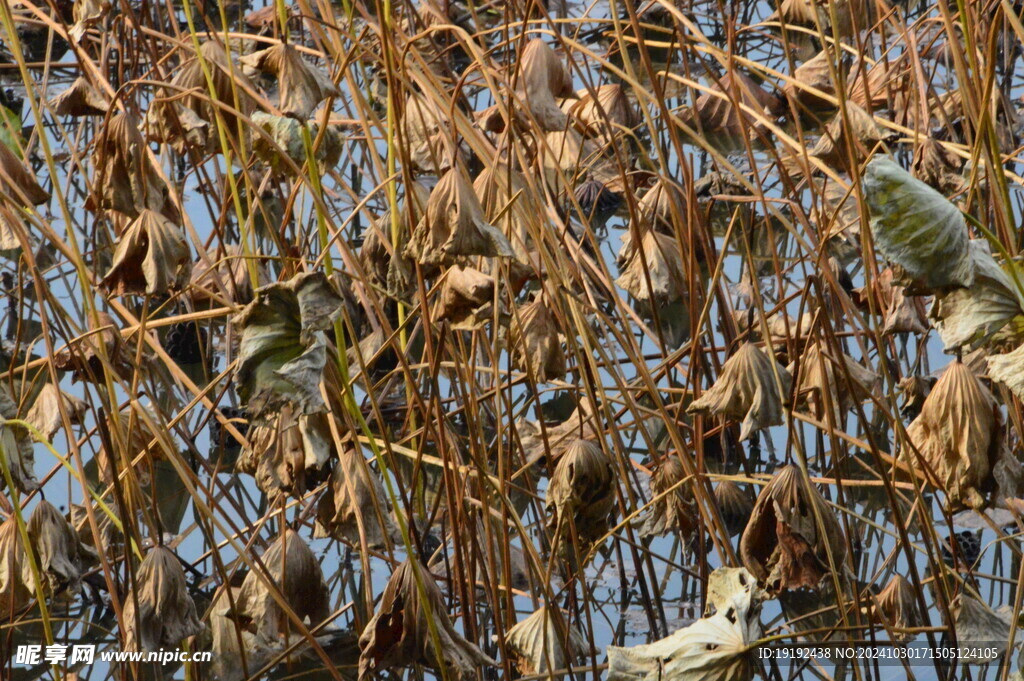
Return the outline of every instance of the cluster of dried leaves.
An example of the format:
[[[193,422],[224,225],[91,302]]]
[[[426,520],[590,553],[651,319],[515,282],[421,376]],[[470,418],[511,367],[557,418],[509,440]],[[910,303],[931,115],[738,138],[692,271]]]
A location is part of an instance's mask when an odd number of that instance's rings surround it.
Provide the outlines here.
[[[1011,4],[782,1],[725,5],[686,0],[602,3],[406,1],[237,5],[22,1],[0,9],[4,86],[0,94],[0,281],[6,300],[0,387],[0,605],[13,633],[0,646],[8,670],[14,643],[96,640],[139,652],[181,647],[215,654],[185,673],[225,681],[279,674],[338,679],[428,674],[444,679],[574,675],[617,680],[748,680],[765,664],[751,652],[766,639],[997,641],[1003,661],[1019,639],[1024,521],[1024,271],[1021,267],[1021,23]],[[144,679],[176,672],[133,664],[124,674]],[[956,529],[985,530],[983,547]]]

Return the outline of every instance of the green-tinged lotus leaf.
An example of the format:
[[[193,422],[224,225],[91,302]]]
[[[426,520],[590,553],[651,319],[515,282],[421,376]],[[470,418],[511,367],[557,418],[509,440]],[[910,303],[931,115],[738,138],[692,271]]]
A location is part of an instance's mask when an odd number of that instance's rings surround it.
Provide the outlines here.
[[[1010,638],[1013,615],[1008,605],[993,611],[988,605],[966,593],[961,593],[951,605],[957,642],[961,644],[960,651],[965,663],[979,665],[995,661],[1006,655]],[[975,642],[985,642],[985,646],[978,648]]]
[[[864,194],[871,215],[870,224],[875,246],[883,256],[903,270],[910,279],[928,289],[968,287],[974,282],[975,272],[965,220],[958,208],[939,193],[904,170],[896,163],[884,157],[877,157],[868,164],[863,181]]]
[[[257,289],[256,298],[234,319],[242,334],[236,383],[240,398],[255,417],[288,404],[294,404],[300,412],[306,414],[322,410],[325,406],[319,387],[326,358],[326,339],[323,334],[341,314],[343,300],[324,274],[318,273],[298,274],[287,282],[276,283]]]
[[[957,289],[936,295],[930,314],[941,337],[946,351],[951,352],[966,346],[972,348],[986,342],[994,336],[1007,334],[1015,335],[1024,329],[1024,298],[1006,270],[997,263],[991,254],[985,241],[976,240],[970,242],[970,252],[975,272],[974,281],[968,288]]]
[[[987,358],[990,378],[1005,384],[1018,399],[1024,400],[1024,344],[1009,353],[993,355]]]
[[[302,131],[303,122],[287,116],[277,116],[261,112],[254,112],[251,117],[254,126],[266,134],[253,134],[253,149],[256,155],[276,172],[290,172],[289,166],[281,156],[281,151],[301,169],[307,158],[306,149]],[[329,125],[321,137],[319,124],[310,120],[307,124],[311,143],[315,145],[315,158],[322,170],[328,170],[337,165],[341,154],[341,137],[335,128]]]
[[[760,604],[765,594],[757,587],[755,578],[747,570],[721,568],[711,573],[709,586],[714,579],[715,593],[713,602],[715,613],[650,644],[625,648],[608,646],[609,681],[658,681],[670,679],[712,681],[749,681],[754,675],[753,651],[761,635]],[[729,574],[715,576],[724,570]]]

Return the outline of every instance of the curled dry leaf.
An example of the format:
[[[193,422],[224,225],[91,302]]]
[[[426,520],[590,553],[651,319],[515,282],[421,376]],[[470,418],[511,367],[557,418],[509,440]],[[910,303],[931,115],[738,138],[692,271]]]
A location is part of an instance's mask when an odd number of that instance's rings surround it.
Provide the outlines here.
[[[845,109],[846,113],[845,124],[842,112],[837,113],[827,125],[823,134],[809,153],[829,164],[844,168],[848,165],[850,155],[857,164],[869,157],[879,143],[887,140],[889,136],[872,115],[856,104],[847,101]]]
[[[940,192],[949,195],[956,194],[964,190],[967,185],[966,181],[959,171],[964,164],[964,160],[941,143],[933,138],[925,138],[915,151],[913,166],[915,176]]]
[[[630,246],[625,259],[625,265],[615,283],[626,291],[639,303],[646,306],[663,305],[682,298],[686,295],[686,274],[679,242],[672,237],[651,229],[645,229],[641,238],[639,250]]]
[[[495,319],[494,299],[495,283],[494,278],[474,268],[455,265],[447,270],[444,276],[436,318],[450,321],[454,329],[463,330],[472,330],[478,328]],[[498,318],[504,316],[499,300]]]
[[[252,125],[261,132],[254,132],[253,146],[254,153],[273,170],[278,173],[292,174],[292,166],[285,159],[289,159],[301,169],[307,160],[306,148],[303,134],[303,126],[307,126],[310,141],[314,150],[314,157],[323,173],[335,167],[341,157],[342,139],[334,126],[328,125],[321,135],[319,122],[309,121],[305,123],[288,116],[278,116],[258,111],[251,114]]]
[[[809,345],[800,359],[797,389],[798,399],[804,399],[819,420],[824,418],[827,407],[831,406],[835,425],[842,426],[845,422],[846,414],[852,410],[854,405],[866,399],[874,392],[880,381],[880,376],[844,353],[837,359],[817,342]],[[796,374],[798,365],[796,361],[787,368],[791,374]]]
[[[26,608],[35,596],[34,582],[31,576],[31,570],[16,519],[12,514],[0,526],[0,615],[5,619],[12,613],[17,613]],[[23,578],[26,570],[31,578],[27,581]]]
[[[833,512],[814,486],[804,480],[795,465],[782,468],[761,491],[748,524],[740,540],[740,557],[749,571],[773,593],[803,587],[816,588],[829,573],[831,564],[840,570],[846,557],[846,546],[841,527]]]
[[[556,670],[566,669],[586,656],[591,651],[584,638],[577,629],[568,623],[567,613],[554,611],[545,604],[528,617],[519,622],[506,632],[505,641],[513,658],[513,663],[523,675],[543,675]]]
[[[169,94],[179,98],[181,89],[192,93],[178,100],[181,106],[190,111],[201,120],[211,124],[216,123],[218,112],[228,126],[228,131],[236,132],[236,118],[232,112],[236,111],[245,116],[251,114],[256,105],[250,93],[255,89],[239,67],[234,66],[222,43],[211,39],[201,43],[198,57],[193,57],[184,63],[171,81]],[[212,96],[220,106],[209,101]]]
[[[178,558],[169,548],[158,546],[149,551],[135,574],[135,588],[125,597],[123,630],[126,650],[151,652],[167,648],[178,648],[182,640],[201,633],[204,628],[197,616],[195,604],[188,592],[184,571]]]
[[[405,102],[402,114],[402,123],[405,142],[413,168],[419,172],[440,175],[454,165],[456,157],[459,153],[458,147],[448,122],[451,116],[429,98],[416,92],[411,92]]]
[[[563,544],[572,544],[574,534],[578,537],[584,554],[591,544],[601,538],[609,530],[611,517],[616,507],[617,480],[612,462],[599,445],[591,441],[577,439],[567,447],[556,463],[546,494],[545,507],[549,515],[547,523],[549,528],[556,532]]]
[[[783,423],[782,399],[789,392],[792,380],[788,371],[754,344],[747,342],[723,365],[720,376],[714,385],[688,407],[687,413],[707,412],[742,421],[740,437],[743,441],[761,429]]]
[[[695,104],[682,115],[681,119],[684,124],[702,134],[717,134],[733,137],[743,136],[749,129],[758,130],[761,126],[758,116],[777,107],[777,99],[764,90],[748,75],[733,69],[723,76],[714,78],[708,91],[702,91],[696,100]]]
[[[752,654],[761,635],[760,606],[764,594],[757,586],[753,576],[741,568],[719,568],[709,576],[709,598],[717,611],[654,643],[624,648],[608,646],[608,681],[660,681],[664,679],[699,679],[703,681],[749,681],[754,677],[755,663]]]
[[[558,424],[545,424],[543,428],[540,423],[521,420],[515,425],[520,434],[523,452],[528,464],[534,464],[544,459],[557,463],[569,447],[579,438],[596,441],[600,440],[603,436],[597,421],[598,415],[593,401],[587,397],[583,397],[568,419]]]
[[[884,157],[877,157],[868,164],[863,181],[864,194],[871,215],[870,224],[875,246],[892,263],[899,266],[909,279],[927,289],[969,287],[974,282],[975,270],[965,220],[958,208],[933,189],[904,170],[894,162]]]
[[[70,424],[81,424],[84,416],[88,409],[88,405],[80,399],[61,390],[51,382],[43,386],[24,419],[38,430],[47,440],[51,440],[53,436],[63,425],[62,412],[67,414]]]
[[[94,550],[83,544],[64,516],[49,502],[42,500],[36,506],[27,522],[27,532],[41,575],[45,581],[45,592],[53,598],[66,601],[70,600],[79,592],[82,576],[88,566],[96,560],[97,556]],[[25,561],[23,578],[29,586],[34,582],[30,565]]]
[[[866,311],[870,309],[869,296],[873,294],[877,309],[884,317],[882,333],[885,335],[897,333],[905,333],[922,334],[927,332],[929,327],[926,311],[921,296],[907,296],[905,287],[893,283],[894,274],[892,268],[885,268],[872,282],[871,286],[865,286],[854,290],[855,301]]]
[[[330,97],[340,96],[340,92],[327,73],[308,63],[294,45],[287,43],[280,43],[269,48],[255,52],[240,59],[242,65],[276,77],[278,82],[279,98],[279,108],[284,114],[305,120],[311,116],[321,101]]]
[[[258,488],[271,498],[276,499],[283,493],[300,497],[320,480],[320,472],[334,449],[328,413],[299,414],[290,404],[279,407],[277,414],[257,420],[248,437],[250,446],[241,453],[236,463],[237,470],[255,477]]]
[[[678,226],[686,225],[688,216],[687,210],[688,200],[682,187],[666,176],[660,176],[638,202],[639,217],[643,222],[643,229],[651,228],[669,235],[682,234],[683,230]]]
[[[897,631],[913,627],[924,626],[925,622],[919,610],[917,592],[909,581],[902,574],[895,574],[887,585],[875,598],[876,613],[891,629],[896,630],[896,637],[902,640],[913,638],[914,634],[907,633],[901,634]]]
[[[190,149],[202,152],[215,150],[219,147],[216,136],[210,134],[209,123],[201,118],[193,111],[177,101],[155,100],[144,117],[142,128],[148,140],[155,143],[166,143],[179,154],[186,155]]]
[[[474,180],[473,187],[479,199],[487,220],[501,231],[510,242],[515,258],[510,264],[510,278],[515,282],[536,276],[543,268],[534,235],[539,235],[544,222],[546,208],[529,188],[524,177],[507,165],[499,163],[486,167]]]
[[[39,483],[35,477],[33,440],[27,429],[22,426],[3,422],[9,419],[19,419],[18,408],[5,387],[0,389],[0,442],[13,485],[22,493],[27,493],[39,488]],[[0,490],[7,488],[6,476],[0,473]]]
[[[464,170],[457,166],[450,169],[439,181],[430,194],[425,213],[418,223],[404,251],[404,255],[428,267],[454,264],[455,257],[475,255],[493,257],[514,257],[514,252],[509,241],[501,231],[485,221],[482,207]]]
[[[562,109],[578,123],[586,134],[598,136],[607,144],[638,124],[639,118],[635,107],[628,97],[625,89],[620,83],[600,85],[592,92],[586,89],[579,90],[576,94],[577,99],[563,99]]]
[[[1006,385],[1019,400],[1024,400],[1024,344],[1009,353],[993,355],[987,358],[989,377]]]
[[[105,115],[109,109],[109,104],[104,96],[84,77],[79,77],[64,91],[50,101],[50,105],[56,115],[76,117],[98,115]]]
[[[75,0],[73,6],[73,15],[74,23],[67,33],[74,41],[80,41],[89,28],[99,23],[110,11],[112,5],[109,0]]]
[[[286,404],[294,404],[299,415],[323,411],[325,404],[319,388],[326,360],[326,339],[323,332],[331,328],[342,312],[343,298],[322,272],[295,275],[290,281],[271,284],[258,289],[255,299],[233,320],[241,332],[238,368],[235,379],[241,401],[255,417]]]
[[[482,653],[478,647],[463,637],[455,628],[448,616],[441,592],[431,575],[414,558],[399,565],[389,580],[374,615],[360,636],[359,680],[367,679],[373,674],[395,667],[422,664],[435,669],[443,669],[460,679],[470,675],[481,665],[496,665],[495,661]]]
[[[515,366],[521,370],[532,374],[537,382],[545,382],[566,377],[566,363],[561,341],[561,332],[557,319],[548,307],[545,297],[541,295],[532,301],[521,306],[512,318],[509,334],[509,345],[514,351]]]
[[[98,134],[92,158],[96,168],[96,177],[94,187],[95,197],[90,197],[89,206],[116,211],[135,218],[142,210],[146,209],[171,215],[172,211],[169,206],[169,190],[147,152],[147,146],[138,129],[138,123],[133,116],[123,113],[117,113],[107,119],[106,123]]]
[[[318,503],[315,536],[320,537],[329,536],[350,542],[354,545],[375,548],[385,547],[399,538],[397,528],[392,519],[382,482],[363,459],[359,449],[353,446],[341,447],[338,453],[338,460],[331,475],[330,484]]]
[[[72,371],[75,380],[104,382],[105,367],[109,366],[116,373],[131,373],[128,355],[119,330],[113,319],[106,312],[97,312],[95,320],[90,316],[90,329],[81,336],[73,340],[66,346],[55,353],[54,366],[59,371]]]
[[[730,480],[723,480],[717,484],[713,490],[716,506],[730,537],[740,534],[745,527],[753,511],[754,501],[749,493],[745,491],[736,483]]]
[[[535,38],[526,45],[520,59],[516,91],[541,129],[550,132],[566,129],[568,120],[555,99],[573,94],[572,79],[566,66],[553,50],[541,38]]]
[[[200,306],[228,306],[249,304],[253,297],[253,288],[249,270],[241,247],[235,243],[225,246],[223,252],[211,253],[205,258],[201,258],[191,266],[191,280],[187,293],[194,304]],[[256,263],[257,285],[262,286],[269,283],[269,275],[262,263]]]
[[[324,579],[319,560],[300,536],[288,528],[261,556],[262,569],[251,570],[246,576],[236,597],[234,610],[227,614],[237,626],[253,635],[258,648],[272,648],[278,645],[282,636],[287,646],[291,637],[302,638],[286,608],[308,627],[315,627],[328,618],[331,612],[329,591]]]
[[[945,350],[949,352],[965,347],[973,348],[994,338],[998,340],[1002,336],[1020,337],[1024,332],[1024,297],[1011,277],[993,258],[984,240],[970,241],[969,248],[974,268],[974,282],[967,288],[950,290],[936,295],[930,314],[943,341]],[[1015,275],[1022,281],[1022,272]]]
[[[0,188],[2,192],[13,199],[19,204],[27,206],[43,204],[49,201],[51,195],[40,186],[35,176],[29,171],[21,160],[5,143],[0,142]]]
[[[649,507],[647,516],[640,530],[640,535],[644,537],[660,535],[669,532],[677,532],[684,538],[690,538],[697,529],[700,519],[689,488],[686,484],[679,485],[686,477],[682,464],[677,456],[670,454],[657,470],[652,474],[650,484],[651,492],[655,497]]]
[[[182,288],[188,283],[191,270],[191,258],[189,248],[181,229],[165,216],[148,209],[142,209],[118,241],[111,268],[100,283],[114,295],[138,294],[153,295],[162,295]]]
[[[915,469],[923,471],[931,483],[946,492],[950,505],[956,506],[962,503],[977,508],[984,504],[982,492],[990,487],[992,472],[997,461],[1001,445],[999,405],[989,391],[965,364],[957,361],[948,366],[924,402],[920,413],[907,429],[907,436],[912,447],[905,447],[902,455]]]
[[[963,657],[965,663],[981,665],[1001,659],[1007,654],[1011,631],[1012,613],[1002,610],[994,611],[981,601],[965,593],[960,593],[951,605],[957,642],[961,644],[960,653]],[[984,647],[979,648],[974,642],[984,642]]]

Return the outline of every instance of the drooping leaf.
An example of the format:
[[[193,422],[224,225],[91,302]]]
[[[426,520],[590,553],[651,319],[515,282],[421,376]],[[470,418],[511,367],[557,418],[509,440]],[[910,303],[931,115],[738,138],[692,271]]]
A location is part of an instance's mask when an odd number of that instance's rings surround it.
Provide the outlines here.
[[[783,395],[788,394],[792,380],[790,373],[754,344],[746,342],[723,365],[721,373],[714,385],[688,407],[687,413],[707,412],[742,421],[741,440],[745,440],[761,429],[783,423],[782,404]],[[781,393],[776,377],[781,384]],[[772,362],[776,365],[773,371]]]
[[[178,648],[182,640],[200,633],[205,628],[197,616],[195,604],[188,591],[184,571],[178,557],[168,548],[160,546],[150,549],[135,575],[135,589],[125,598],[123,631],[125,635],[125,650],[151,652],[167,648]]]
[[[589,651],[589,647],[580,632],[568,623],[567,612],[554,613],[548,606],[543,605],[527,618],[519,622],[506,632],[505,641],[511,652],[516,667],[523,675],[545,674],[566,668],[585,657]]]
[[[434,669],[444,669],[456,679],[461,679],[473,674],[480,665],[493,665],[497,663],[481,652],[477,646],[463,637],[455,628],[448,616],[441,592],[431,575],[413,558],[398,566],[389,580],[373,617],[363,630],[359,640],[361,652],[359,663],[359,680],[395,667],[423,664]]]
[[[884,157],[877,157],[868,164],[863,181],[864,194],[871,214],[870,224],[875,246],[883,256],[902,269],[910,280],[927,289],[969,287],[974,281],[975,272],[965,220],[958,208],[933,189],[904,170],[894,162]]]
[[[289,43],[280,43],[269,48],[252,53],[240,59],[242,65],[276,77],[278,84],[280,110],[287,115],[304,120],[310,117],[318,105],[326,98],[340,96],[340,92],[327,73],[307,62],[297,48]]]
[[[745,567],[773,593],[803,587],[816,588],[834,567],[841,571],[846,555],[846,545],[841,528],[835,514],[812,484],[804,480],[795,466],[790,465],[781,469],[761,491],[740,541],[739,553]]]
[[[384,547],[399,540],[398,530],[392,519],[383,485],[367,464],[355,446],[340,448],[328,488],[318,503],[315,536],[330,536],[349,541],[354,545],[375,548]]]
[[[116,248],[111,268],[100,283],[114,295],[138,294],[159,295],[183,288],[188,282],[191,270],[191,257],[188,245],[180,228],[165,216],[144,208],[121,236]]]

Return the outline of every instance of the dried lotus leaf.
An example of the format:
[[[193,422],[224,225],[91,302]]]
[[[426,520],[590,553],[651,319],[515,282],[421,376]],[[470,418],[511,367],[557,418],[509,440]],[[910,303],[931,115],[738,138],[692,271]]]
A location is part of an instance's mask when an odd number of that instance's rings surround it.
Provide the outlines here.
[[[88,409],[88,405],[80,399],[61,390],[51,382],[43,386],[24,419],[34,427],[48,440],[63,426],[62,411],[67,414],[70,424],[80,424]]]
[[[184,571],[178,558],[169,548],[158,546],[149,551],[135,573],[135,587],[125,599],[123,631],[125,636],[125,650],[144,652],[160,651],[165,648],[178,648],[182,640],[201,633],[204,627],[197,617],[195,604],[188,592]]]
[[[233,321],[241,331],[238,365],[235,380],[241,401],[255,417],[290,403],[301,415],[323,412],[325,404],[320,388],[327,359],[325,331],[341,316],[344,299],[323,273],[298,274],[288,281],[263,286],[256,293],[256,297]]]
[[[686,294],[686,274],[679,242],[675,238],[647,228],[641,239],[641,248],[631,250],[621,274],[615,281],[616,285],[627,291],[634,299],[645,305],[661,305],[683,298]]]
[[[523,371],[532,372],[536,382],[545,382],[566,377],[565,355],[562,349],[561,334],[557,319],[548,307],[545,297],[539,296],[534,300],[519,307],[518,313],[513,316],[509,334],[509,346],[514,350],[515,366]]]
[[[341,449],[327,489],[318,504],[315,536],[330,536],[348,541],[355,545],[376,548],[384,547],[398,538],[398,531],[391,517],[383,484],[365,462],[357,448],[350,446]]]
[[[852,410],[854,405],[868,398],[880,382],[878,375],[844,353],[837,359],[822,348],[822,343],[818,342],[809,345],[799,362],[797,394],[804,398],[818,419],[823,419],[828,405],[832,407],[834,423],[841,426],[845,421],[846,414]],[[791,374],[796,374],[796,362],[787,368]]]
[[[566,612],[555,613],[546,605],[541,607],[528,617],[515,625],[505,633],[505,642],[508,647],[516,668],[524,675],[547,674],[556,670],[566,669],[586,656],[591,651],[582,634],[574,627],[568,624]],[[550,678],[560,678],[559,674]]]
[[[567,447],[564,454],[557,460],[546,494],[545,507],[548,512],[548,527],[558,533],[563,545],[572,543],[573,534],[578,537],[585,552],[589,545],[603,537],[610,527],[610,519],[616,507],[616,495],[617,481],[612,463],[600,446],[594,442],[578,439]]]
[[[449,619],[441,592],[431,575],[413,558],[399,565],[389,580],[373,617],[367,624],[360,637],[359,679],[364,679],[393,667],[420,664],[436,669],[444,669],[458,680],[473,675],[480,665],[494,666],[496,662],[481,652],[479,648],[460,634]]]
[[[455,265],[447,270],[444,276],[438,308],[435,315],[436,319],[450,321],[454,329],[463,330],[474,330],[495,319],[494,298],[495,282],[494,278],[474,268]],[[499,317],[501,312],[499,301]]]
[[[33,580],[25,581],[23,577],[25,570],[31,571],[16,519],[12,514],[0,526],[0,607],[4,617],[19,612],[28,606],[36,594]]]
[[[687,413],[707,412],[742,421],[740,439],[745,440],[761,429],[783,423],[782,396],[788,394],[792,380],[790,373],[756,345],[747,342],[723,365],[721,373],[714,385],[688,407]],[[776,380],[776,373],[781,384],[781,393]]]
[[[191,260],[189,248],[181,229],[165,216],[144,208],[119,238],[111,268],[100,283],[114,295],[138,294],[153,295],[162,295],[174,290],[180,290],[188,283],[191,271]]]
[[[749,571],[773,593],[804,587],[816,588],[829,573],[832,565],[840,570],[846,556],[846,545],[841,527],[833,512],[814,486],[804,480],[795,466],[789,465],[777,472],[759,495],[751,517],[740,541],[740,557]]]
[[[117,113],[107,119],[106,123],[97,135],[92,160],[96,167],[95,189],[99,202],[91,201],[90,206],[116,211],[133,218],[145,209],[164,213],[169,216],[174,212],[169,200],[170,192],[149,155],[146,143],[138,129],[138,123],[131,114]]]
[[[992,471],[997,461],[1001,443],[999,405],[989,391],[966,365],[958,361],[948,366],[925,400],[920,413],[907,429],[908,446],[904,448],[902,456],[918,470],[923,470],[931,483],[946,492],[950,505],[966,504],[972,507],[983,505],[982,491],[990,487]]]
[[[261,132],[254,132],[253,145],[253,152],[276,173],[290,174],[294,172],[292,164],[298,167],[300,172],[307,160],[307,156],[302,121],[286,116],[277,116],[256,110],[251,116],[252,125]],[[342,148],[342,137],[333,125],[328,125],[321,135],[320,123],[316,121],[307,121],[304,126],[308,129],[309,138],[314,144],[314,156],[321,172],[326,172],[335,167],[340,160]],[[291,159],[289,164],[285,159]]]
[[[50,194],[41,187],[36,178],[26,167],[22,160],[4,143],[0,142],[0,190],[18,204],[23,205],[37,205],[45,203],[50,200]]]
[[[50,104],[55,114],[61,116],[69,116],[76,117],[94,115],[105,115],[109,109],[109,104],[99,91],[93,87],[91,83],[83,77],[78,77],[71,86],[51,100]]]
[[[965,219],[958,208],[933,189],[904,170],[894,162],[884,157],[877,157],[868,164],[863,181],[864,195],[871,215],[870,224],[875,246],[883,256],[906,272],[907,276],[927,289],[969,287],[974,283],[975,271]]]
[[[252,53],[240,59],[242,66],[275,76],[278,82],[279,98],[279,109],[286,115],[304,120],[310,117],[320,103],[327,98],[340,96],[340,92],[327,73],[307,62],[295,46],[288,43],[280,43],[269,48]]]
[[[713,491],[718,512],[728,532],[730,537],[738,535],[743,531],[753,511],[754,501],[749,493],[740,488],[738,484],[730,480],[723,480],[716,485]]]
[[[464,170],[460,167],[452,167],[439,181],[430,194],[425,213],[416,226],[404,251],[404,255],[428,267],[454,264],[455,258],[461,256],[514,257],[514,252],[508,240],[500,230],[485,221],[482,207]]]
[[[24,426],[10,423],[0,423],[0,442],[12,483],[23,494],[39,489],[39,482],[35,476],[34,445],[32,436]],[[5,387],[0,389],[0,421],[19,419],[18,408]],[[0,475],[0,490],[5,489],[7,485],[7,476]]]
[[[899,630],[922,626],[926,623],[919,610],[917,591],[909,581],[902,574],[895,574],[887,585],[875,598],[875,605],[878,616],[892,629]],[[903,639],[913,638],[914,634],[907,633],[902,634],[896,633],[897,637]]]
[[[302,638],[288,614],[283,608],[281,602],[286,604],[294,616],[310,627],[315,627],[331,616],[330,594],[320,566],[320,562],[304,540],[294,531],[287,528],[260,557],[261,567],[247,574],[237,595],[231,618],[255,635],[256,642],[267,648],[276,646],[283,637],[287,643],[290,637]],[[274,591],[279,592],[280,603],[275,596]]]
[[[1018,399],[1024,401],[1024,344],[1009,353],[992,355],[987,358],[990,379],[1004,383]]]
[[[685,478],[685,472],[682,464],[677,456],[671,454],[651,476],[651,493],[655,497],[649,507],[647,516],[640,530],[641,537],[654,536],[670,532],[677,532],[684,538],[690,538],[698,528],[699,516],[690,491],[685,483],[681,485]]]
[[[760,620],[760,601],[763,595],[748,572],[745,577],[729,575],[730,579],[715,578],[716,583],[724,586],[729,583],[734,592],[722,591],[715,597],[720,606],[717,612],[650,644],[623,648],[608,646],[608,681],[658,681],[670,679],[699,679],[703,681],[749,681],[753,678],[755,666],[753,651],[762,631]]]
[[[34,552],[38,568],[45,582],[46,593],[53,598],[66,601],[73,599],[79,591],[82,577],[86,569],[97,557],[94,551],[81,543],[78,536],[63,515],[49,502],[42,500],[36,506],[27,522],[27,533]],[[34,582],[31,566],[26,562],[23,567],[23,579],[27,585]]]
[[[557,103],[556,98],[572,94],[572,80],[567,68],[550,47],[541,38],[535,38],[526,45],[520,58],[517,89],[527,108],[540,127],[542,131],[555,131],[565,129],[568,124],[568,119]]]

